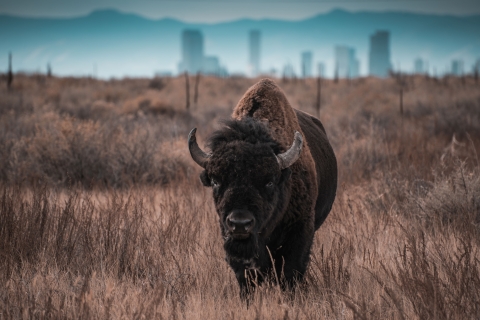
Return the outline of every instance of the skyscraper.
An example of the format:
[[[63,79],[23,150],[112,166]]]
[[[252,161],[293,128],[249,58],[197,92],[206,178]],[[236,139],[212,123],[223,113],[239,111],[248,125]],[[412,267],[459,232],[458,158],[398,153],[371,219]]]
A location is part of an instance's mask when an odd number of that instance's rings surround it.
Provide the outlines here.
[[[359,62],[355,56],[355,49],[347,46],[336,46],[335,48],[336,70],[335,69],[336,75],[340,78],[353,78],[358,77],[359,73]]]
[[[220,68],[220,63],[218,57],[214,56],[207,56],[205,57],[204,58],[202,72],[203,73],[207,75],[219,75],[221,67]]]
[[[355,54],[355,50],[353,49],[351,49],[351,60],[350,74],[350,78],[355,78],[359,77],[360,69],[360,63],[358,59],[356,59]]]
[[[204,57],[203,34],[198,30],[184,30],[182,33],[182,60],[179,66],[179,72],[181,73],[186,71],[189,73],[194,74],[203,70]]]
[[[254,77],[258,75],[260,72],[260,31],[258,30],[251,30],[249,33],[249,54],[250,52],[249,59],[249,74]]]
[[[476,73],[480,73],[480,59],[477,59],[476,62],[473,67],[473,72]]]
[[[335,49],[336,71],[335,69],[336,75],[340,78],[347,78],[349,73],[349,48],[345,46],[336,46]]]
[[[220,59],[216,56],[205,56],[203,62],[203,64],[202,73],[206,75],[212,75],[222,77],[228,76],[228,72],[226,68],[220,64]]]
[[[451,71],[452,75],[458,76],[462,76],[463,74],[463,60],[456,59],[458,60],[452,60],[452,67]]]
[[[294,69],[292,65],[293,64],[288,63],[284,65],[283,70],[283,77],[286,78],[292,78],[296,77]]]
[[[424,69],[424,62],[421,58],[417,58],[414,63],[414,70],[415,74],[423,74],[425,72]]]
[[[318,62],[317,66],[317,70],[318,74],[316,74],[320,77],[325,77],[326,72],[325,68],[325,64],[322,62]]]
[[[312,75],[312,52],[310,51],[305,51],[307,52],[303,52],[301,56],[302,57],[301,61],[301,65],[302,69],[301,70],[303,79],[304,78],[311,77]]]
[[[369,74],[380,77],[387,77],[391,68],[390,57],[390,44],[389,37],[390,35],[388,31],[378,31],[370,37],[369,67]]]

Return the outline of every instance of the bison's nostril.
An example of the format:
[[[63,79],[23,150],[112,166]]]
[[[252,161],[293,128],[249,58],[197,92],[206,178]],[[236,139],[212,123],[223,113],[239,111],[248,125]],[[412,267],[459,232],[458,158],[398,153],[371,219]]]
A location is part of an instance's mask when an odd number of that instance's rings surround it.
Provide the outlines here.
[[[248,232],[252,229],[254,225],[254,221],[253,218],[229,216],[226,220],[228,228],[232,231],[241,232]]]

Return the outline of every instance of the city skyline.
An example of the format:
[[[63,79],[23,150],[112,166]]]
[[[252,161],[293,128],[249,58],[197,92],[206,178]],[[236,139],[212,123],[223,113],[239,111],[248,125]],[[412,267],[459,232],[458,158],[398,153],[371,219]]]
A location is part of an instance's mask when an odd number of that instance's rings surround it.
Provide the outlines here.
[[[107,10],[97,12],[81,19],[32,19],[4,17],[0,21],[0,28],[14,31],[0,33],[0,65],[6,65],[8,52],[13,52],[13,67],[15,71],[36,72],[46,72],[46,66],[50,65],[54,75],[97,75],[102,78],[132,76],[151,76],[155,74],[176,74],[180,71],[179,64],[182,60],[182,31],[186,29],[198,29],[203,35],[204,50],[200,60],[210,69],[227,68],[231,74],[251,75],[247,68],[250,62],[249,31],[258,30],[261,35],[261,64],[259,68],[264,74],[280,75],[288,63],[292,73],[302,77],[302,52],[310,51],[312,55],[312,66],[316,66],[314,74],[318,74],[318,63],[323,63],[323,77],[333,77],[335,72],[335,46],[344,45],[355,49],[355,54],[360,66],[358,74],[363,77],[369,74],[369,37],[377,30],[391,30],[391,65],[394,71],[415,72],[414,60],[418,58],[428,62],[424,67],[432,74],[435,69],[438,76],[452,71],[451,60],[462,60],[465,73],[471,72],[479,56],[480,46],[476,41],[479,35],[480,19],[458,19],[446,16],[407,15],[400,13],[383,14],[373,13],[352,13],[338,10],[306,20],[294,23],[280,20],[263,20],[259,21],[243,20],[220,24],[187,24],[174,20],[149,21],[140,17]]]
[[[182,59],[179,63],[178,74],[186,72],[192,74],[201,73],[206,75],[229,76],[227,69],[221,66],[217,56],[205,56],[204,51],[204,38],[202,32],[196,29],[187,29],[182,31]],[[394,70],[390,61],[390,32],[386,30],[377,30],[370,38],[369,71],[368,76],[386,77]],[[356,48],[344,45],[335,45],[335,78],[355,78],[360,76],[360,63],[356,56]],[[252,77],[263,75],[279,76],[276,70],[261,70],[260,65],[261,54],[260,53],[261,39],[259,30],[250,30],[248,34],[249,40],[249,61],[245,75]],[[314,58],[311,51],[302,51],[301,55],[299,76],[305,78],[317,76],[325,77],[325,64],[321,61],[317,61],[317,74],[313,73]],[[416,58],[413,62],[413,69],[412,74],[430,74],[428,62],[420,58]],[[463,59],[453,59],[451,63],[451,67],[448,73],[455,76],[461,76],[465,74]],[[298,77],[294,66],[289,62],[283,66],[282,77]],[[472,73],[479,69],[480,63],[479,58],[472,67]],[[160,75],[173,75],[168,72],[159,72]]]

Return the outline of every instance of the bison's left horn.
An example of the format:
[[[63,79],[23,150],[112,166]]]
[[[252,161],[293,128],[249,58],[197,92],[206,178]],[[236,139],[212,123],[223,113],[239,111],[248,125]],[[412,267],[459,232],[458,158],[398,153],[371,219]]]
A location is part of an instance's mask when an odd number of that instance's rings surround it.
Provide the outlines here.
[[[205,168],[207,163],[210,156],[210,155],[201,150],[197,143],[195,134],[197,129],[193,128],[190,132],[188,138],[188,145],[191,156],[194,161],[199,165],[204,168]]]
[[[303,138],[302,134],[295,130],[294,141],[290,149],[283,153],[277,156],[277,160],[279,164],[281,169],[284,169],[291,166],[295,161],[297,161],[300,156],[303,145]]]

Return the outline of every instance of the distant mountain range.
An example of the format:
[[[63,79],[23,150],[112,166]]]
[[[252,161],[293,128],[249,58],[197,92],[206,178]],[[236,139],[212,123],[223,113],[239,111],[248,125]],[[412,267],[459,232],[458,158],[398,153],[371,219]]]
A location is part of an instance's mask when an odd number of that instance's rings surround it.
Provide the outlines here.
[[[321,62],[325,63],[328,75],[333,75],[335,62],[334,57],[334,45],[347,45],[355,48],[360,62],[360,72],[365,75],[368,70],[369,37],[377,30],[389,30],[391,43],[391,61],[395,69],[412,71],[414,58],[420,57],[428,61],[431,72],[435,68],[440,75],[450,67],[452,59],[464,60],[465,71],[469,71],[480,56],[480,14],[465,17],[429,15],[400,12],[351,12],[336,10],[300,21],[264,20],[244,19],[230,22],[211,24],[187,23],[173,19],[153,20],[112,10],[101,10],[82,17],[61,19],[57,18],[32,18],[0,15],[0,70],[6,70],[9,51],[13,53],[14,70],[45,72],[49,62],[55,75],[90,75],[95,72],[101,77],[150,76],[159,71],[176,73],[181,51],[180,37],[183,29],[201,29],[205,38],[205,54],[218,56],[222,64],[232,73],[246,73],[248,61],[248,30],[261,29],[261,68],[266,71],[273,69],[281,70],[285,64],[290,63],[296,71],[300,71],[300,56],[303,51],[312,50],[315,64]]]

